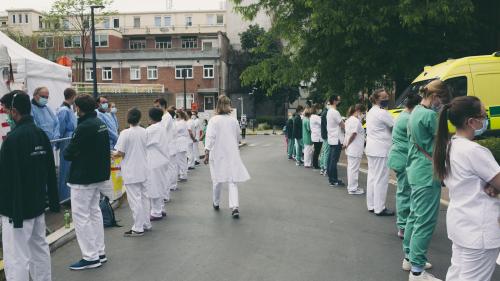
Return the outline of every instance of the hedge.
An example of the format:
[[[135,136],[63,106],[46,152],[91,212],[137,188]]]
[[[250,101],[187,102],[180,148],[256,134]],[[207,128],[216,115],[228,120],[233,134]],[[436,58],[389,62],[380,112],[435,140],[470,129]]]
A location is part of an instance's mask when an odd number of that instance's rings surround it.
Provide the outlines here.
[[[500,163],[500,138],[490,137],[492,138],[487,138],[476,141],[481,145],[489,149],[493,155],[496,160],[496,161]]]

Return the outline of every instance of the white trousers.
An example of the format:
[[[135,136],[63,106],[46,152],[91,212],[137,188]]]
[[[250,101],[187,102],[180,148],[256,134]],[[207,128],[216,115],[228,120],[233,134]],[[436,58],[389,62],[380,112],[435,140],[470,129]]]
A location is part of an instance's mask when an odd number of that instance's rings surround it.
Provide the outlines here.
[[[387,165],[387,157],[378,157],[368,156],[368,165],[367,188],[366,198],[367,200],[367,206],[368,210],[374,210],[375,213],[381,213],[385,208],[386,198],[387,194],[389,178],[389,169]]]
[[[304,145],[304,166],[307,167],[311,167],[312,165],[312,159],[314,148],[313,150],[313,145]]]
[[[162,212],[164,212],[164,203],[163,198],[159,197],[160,198],[151,198],[150,200],[151,206],[150,215],[154,217],[162,217]]]
[[[199,141],[192,143],[193,149],[192,147],[194,161],[200,162],[199,161],[200,157],[198,156],[200,156],[199,151]],[[194,165],[194,162],[193,163]]]
[[[239,204],[238,189],[236,184],[232,183],[228,183],[229,206],[230,209],[235,209],[239,208]],[[224,183],[214,183],[213,186],[213,203],[219,207],[220,203],[221,190]]]
[[[13,224],[9,222],[9,218],[5,217],[1,217],[2,225],[3,258],[5,263],[5,273],[7,281],[29,281],[31,275],[31,280],[36,281],[51,281],[51,260],[49,246],[47,242],[45,233],[46,229],[45,218],[44,214],[35,218],[23,221],[23,228],[13,228]]]
[[[194,167],[195,165],[195,160],[194,156],[193,143],[188,143],[187,157],[188,159],[188,167]]]
[[[172,155],[169,160],[168,168],[168,172],[169,180],[168,178],[169,185],[166,196],[166,199],[169,200],[170,198],[170,190],[175,190],[177,189],[178,169],[177,164],[176,155]]]
[[[348,165],[347,170],[347,174],[348,184],[347,189],[349,192],[353,192],[357,190],[359,186],[358,183],[359,175],[359,171],[360,165],[362,158],[360,157],[347,156]]]
[[[176,161],[178,170],[178,174],[179,178],[183,179],[187,179],[187,172],[188,164],[187,159],[186,152],[178,152],[176,155]]]
[[[71,200],[72,216],[75,227],[76,237],[81,250],[83,259],[90,261],[94,261],[99,260],[99,255],[105,255],[104,230],[102,214],[99,206],[100,194],[100,189],[104,186],[105,182],[93,184],[84,186],[71,184]]]
[[[469,249],[453,244],[452,247],[452,252],[451,265],[448,270],[446,277],[446,281],[490,281],[496,266],[496,261],[495,261],[499,254],[500,248],[492,249]]]
[[[151,226],[149,214],[150,204],[149,199],[146,195],[146,188],[145,183],[137,183],[135,184],[129,184],[125,185],[127,193],[127,198],[132,214],[134,223],[131,229],[137,232],[143,232],[145,228],[149,229]]]

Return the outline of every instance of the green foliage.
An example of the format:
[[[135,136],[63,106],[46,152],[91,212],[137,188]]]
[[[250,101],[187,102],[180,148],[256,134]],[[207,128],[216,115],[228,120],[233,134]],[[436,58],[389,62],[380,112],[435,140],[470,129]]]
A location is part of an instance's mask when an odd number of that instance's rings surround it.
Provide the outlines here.
[[[242,0],[233,0],[237,5],[237,10],[248,18],[253,18],[260,10],[272,14],[273,24],[269,34],[286,42],[286,48],[282,53],[284,57],[264,62],[257,68],[242,76],[244,81],[254,80],[266,84],[268,80],[277,80],[298,79],[304,81],[315,81],[314,86],[321,96],[333,92],[340,94],[346,99],[361,90],[365,91],[381,86],[393,87],[394,80],[397,92],[401,92],[413,78],[421,72],[424,66],[439,63],[449,58],[491,53],[500,47],[499,15],[500,1],[460,0],[382,0],[378,1],[368,0],[257,0],[255,4],[245,5]]]
[[[493,138],[488,138],[476,141],[479,143],[479,144],[489,149],[493,155],[495,159],[499,164],[500,162],[500,138],[496,138],[492,137]]]
[[[266,124],[270,126],[277,126],[278,128],[282,128],[286,123],[287,119],[285,117],[265,116],[260,116],[256,118],[257,125],[258,124]]]

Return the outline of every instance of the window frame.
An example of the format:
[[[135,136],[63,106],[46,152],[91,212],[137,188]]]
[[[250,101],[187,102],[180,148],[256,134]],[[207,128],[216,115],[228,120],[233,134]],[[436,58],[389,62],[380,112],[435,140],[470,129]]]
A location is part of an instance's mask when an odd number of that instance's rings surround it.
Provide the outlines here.
[[[185,26],[188,27],[192,27],[193,25],[193,17],[191,16],[185,16]],[[189,18],[189,22],[188,20]]]
[[[37,44],[37,48],[40,49],[49,49],[54,47],[54,40],[53,36],[44,36],[39,38],[38,39]],[[51,38],[51,46],[48,46],[47,42],[48,42],[47,38]],[[43,40],[43,47],[40,46],[40,40]]]
[[[16,24],[16,16],[14,13],[12,16],[12,23],[15,24]]]
[[[224,25],[224,15],[222,14],[218,14],[216,15],[215,24],[221,26],[219,25]],[[221,23],[220,21],[219,23],[219,19],[222,19]]]
[[[147,66],[147,80],[158,80],[158,66]],[[155,74],[154,76],[150,76],[150,74]],[[151,69],[151,73],[150,71]]]
[[[27,14],[25,14],[25,23],[28,24],[29,22],[29,15]]]
[[[131,66],[129,69],[130,74],[129,77],[131,81],[136,81],[141,80],[141,67],[139,66]],[[137,74],[136,77],[133,77],[133,73]]]
[[[194,36],[190,36],[186,37],[181,37],[181,48],[184,49],[194,49],[198,48],[198,37]]]
[[[213,110],[215,110],[215,97],[213,96],[204,96],[204,111]],[[211,99],[212,101],[212,108],[210,109],[208,109],[206,105],[207,105],[207,99]]]
[[[172,25],[172,16],[163,16],[164,26],[167,27],[171,27]],[[166,21],[167,17],[169,20],[169,24],[167,24],[167,19]]]
[[[85,70],[84,77],[85,81],[93,81],[93,68],[91,67],[86,67]]]
[[[129,49],[134,50],[142,50],[146,49],[147,45],[147,43],[145,39],[130,39],[129,42]],[[138,48],[136,47],[132,48],[132,46],[138,46],[138,44],[142,44],[140,45],[144,47]]]
[[[113,28],[120,28],[120,19],[118,18],[113,18]]]
[[[154,16],[154,27],[159,28],[162,26],[162,17],[160,16]]]
[[[95,44],[96,48],[104,48],[109,47],[109,35],[105,34],[98,34],[94,35],[96,36]],[[104,40],[100,39],[105,36],[106,38],[106,45],[102,45],[102,41]]]
[[[190,79],[194,79],[193,66],[191,65],[177,65],[179,66],[175,66],[175,79],[178,80],[183,80],[182,74],[182,70],[187,70],[186,80]]]
[[[133,28],[141,28],[141,17],[139,16],[135,16],[133,19]],[[136,20],[138,20],[138,24],[136,24]]]
[[[213,65],[204,65],[203,68],[203,79],[214,79],[215,77],[215,66]],[[208,74],[211,72],[211,75],[207,75],[206,76],[208,70]]]
[[[110,23],[110,19],[109,17],[105,17],[104,19],[103,17],[103,28],[105,29],[109,29],[111,25]]]
[[[112,81],[113,79],[112,67],[106,66],[107,67],[102,67],[102,75],[101,80],[104,81]],[[107,73],[109,73],[109,78],[105,78],[107,77]]]
[[[81,48],[81,37],[78,35],[68,35],[63,37],[63,47],[68,49],[73,48]],[[67,41],[66,41],[69,37],[71,40],[71,46],[67,46]],[[76,44],[75,43],[75,38],[79,38],[78,39],[77,41],[80,43]]]
[[[179,108],[183,108],[184,104],[184,93],[179,93],[177,94],[176,95],[176,107]],[[191,106],[194,101],[194,94],[192,93],[186,93],[186,109],[191,109]]]

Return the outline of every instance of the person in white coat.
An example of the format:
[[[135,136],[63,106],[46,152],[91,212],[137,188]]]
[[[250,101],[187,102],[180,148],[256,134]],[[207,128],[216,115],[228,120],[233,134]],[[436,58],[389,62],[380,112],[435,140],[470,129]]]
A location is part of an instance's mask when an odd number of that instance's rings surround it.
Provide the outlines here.
[[[198,165],[200,164],[199,160],[200,158],[199,147],[199,143],[201,135],[201,125],[200,121],[198,117],[198,112],[196,111],[192,111],[192,115],[191,118],[193,121],[193,125],[192,123],[193,128],[193,132],[195,141],[193,143],[193,151],[194,165]]]
[[[313,169],[318,170],[320,169],[319,160],[322,145],[321,132],[321,117],[317,114],[320,110],[320,105],[316,104],[312,107],[312,114],[310,118],[311,139],[313,143],[314,148],[312,163]]]
[[[170,106],[165,112],[164,116],[162,118],[162,122],[166,122],[168,141],[168,152],[169,156],[168,169],[168,176],[169,186],[167,190],[168,194],[168,198],[166,195],[165,201],[168,202],[170,201],[170,191],[174,191],[178,188],[177,184],[178,180],[178,170],[176,158],[177,150],[177,145],[176,141],[177,137],[177,131],[175,119],[175,113],[176,109],[174,106]],[[171,123],[171,125],[167,124]]]
[[[197,142],[196,140],[195,125],[194,119],[192,117],[192,112],[188,110],[186,113],[188,117],[187,124],[187,126],[190,138],[188,144],[188,149],[187,153],[188,159],[188,170],[193,170],[195,169],[195,165],[196,159],[194,147]]]
[[[490,151],[473,140],[488,129],[488,116],[482,103],[477,97],[466,96],[456,98],[449,104],[444,105],[440,113],[439,121],[433,155],[433,162],[434,172],[444,183],[449,190],[450,203],[448,207],[446,220],[448,236],[452,243],[452,251],[451,264],[446,276],[446,281],[490,281],[496,266],[495,262],[500,252],[500,200],[498,196],[500,192],[500,167]],[[456,134],[449,140],[448,120],[456,127]]]
[[[123,234],[125,237],[132,237],[143,236],[145,230],[149,230],[152,228],[149,216],[149,199],[146,193],[147,169],[146,134],[146,130],[139,126],[141,116],[141,112],[136,108],[131,108],[127,114],[127,121],[130,127],[121,132],[115,146],[114,157],[122,157],[121,170],[123,181],[127,194],[127,199],[131,209],[134,223],[131,229]]]
[[[218,99],[216,111],[217,115],[211,118],[209,121],[206,133],[206,139],[204,164],[210,164],[210,169],[213,186],[213,209],[219,210],[221,190],[224,183],[228,183],[229,195],[229,207],[232,211],[233,218],[239,218],[239,208],[238,187],[235,183],[244,182],[250,179],[248,172],[241,159],[239,151],[239,142],[241,139],[240,128],[237,120],[230,116],[231,110],[230,100],[227,96],[221,95]]]
[[[364,105],[360,104],[356,104],[355,106],[351,106],[348,111],[348,118],[345,124],[345,136],[344,147],[347,158],[348,166],[347,171],[348,183],[347,190],[349,195],[359,195],[364,194],[364,189],[359,187],[358,183],[360,163],[361,163],[365,141],[365,132],[361,122],[364,116],[366,109]]]
[[[161,220],[166,214],[164,207],[164,201],[165,191],[169,184],[167,180],[167,173],[169,156],[167,151],[165,149],[165,144],[167,141],[166,131],[164,126],[161,122],[163,114],[162,110],[158,108],[151,108],[149,111],[149,116],[151,124],[146,130],[147,137],[146,142],[148,165],[148,169],[147,194],[150,199],[151,204],[150,219],[152,221]]]
[[[391,210],[387,209],[385,205],[389,181],[389,169],[387,164],[389,151],[392,143],[392,128],[394,124],[394,120],[390,114],[386,109],[389,102],[389,94],[383,89],[379,89],[374,91],[370,98],[373,106],[368,112],[366,119],[367,139],[365,152],[367,156],[368,160],[367,193],[367,205],[368,211],[373,212],[379,216],[393,216],[395,213]]]
[[[188,165],[187,154],[188,148],[190,141],[190,136],[188,131],[187,122],[187,114],[182,110],[177,110],[176,115],[176,120],[175,124],[176,132],[176,162],[177,164],[179,181],[183,182],[187,181],[187,175]]]

